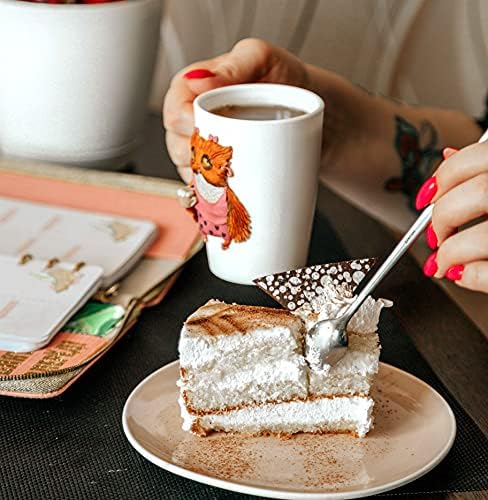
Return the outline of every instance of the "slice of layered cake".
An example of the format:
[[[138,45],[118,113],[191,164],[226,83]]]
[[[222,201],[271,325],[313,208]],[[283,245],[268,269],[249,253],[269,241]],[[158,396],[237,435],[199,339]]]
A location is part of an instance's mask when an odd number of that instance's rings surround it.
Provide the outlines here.
[[[302,303],[293,308],[295,313],[282,309],[226,304],[212,299],[188,318],[183,327],[179,343],[180,359],[180,403],[184,429],[203,436],[212,431],[238,432],[252,435],[265,434],[291,434],[299,432],[328,433],[348,432],[363,437],[372,426],[373,401],[369,395],[374,376],[378,371],[379,343],[376,331],[379,312],[386,302],[369,299],[358,312],[351,323],[348,352],[337,364],[322,370],[315,370],[304,357],[305,332],[310,323],[327,314],[324,309],[338,311],[326,299],[335,293],[336,306],[342,307],[348,300],[352,286],[340,288],[329,279],[323,280],[317,291]],[[277,284],[284,294],[285,285]],[[320,309],[319,303],[328,305]],[[285,299],[291,301],[291,293]],[[295,298],[300,296],[296,289]],[[342,296],[336,290],[342,290]]]

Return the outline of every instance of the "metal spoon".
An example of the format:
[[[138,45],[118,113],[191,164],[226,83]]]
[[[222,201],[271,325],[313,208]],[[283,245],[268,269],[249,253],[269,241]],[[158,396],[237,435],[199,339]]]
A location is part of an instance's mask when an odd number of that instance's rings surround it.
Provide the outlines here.
[[[420,215],[388,257],[356,297],[354,301],[347,309],[343,315],[338,318],[324,320],[317,323],[307,332],[305,340],[305,353],[307,361],[316,369],[323,369],[325,365],[334,365],[346,354],[348,343],[348,337],[346,328],[349,321],[365,300],[404,254],[420,234],[427,226],[432,217],[433,205],[429,205]]]
[[[348,344],[348,337],[346,328],[349,321],[365,300],[409,248],[422,231],[426,228],[432,216],[433,205],[429,205],[420,215],[388,257],[361,291],[343,315],[338,318],[324,320],[317,323],[307,332],[305,340],[305,355],[307,360],[313,368],[322,369],[326,365],[332,366],[340,360],[346,353]],[[488,141],[488,130],[479,138],[478,143]]]

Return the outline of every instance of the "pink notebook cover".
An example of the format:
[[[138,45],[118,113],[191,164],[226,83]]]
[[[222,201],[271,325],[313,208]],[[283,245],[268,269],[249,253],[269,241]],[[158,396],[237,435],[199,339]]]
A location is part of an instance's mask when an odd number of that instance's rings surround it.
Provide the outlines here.
[[[128,190],[116,187],[96,186],[88,184],[78,184],[74,182],[0,171],[0,196],[7,197],[83,210],[147,219],[156,223],[159,229],[159,236],[147,252],[146,256],[165,258],[184,259],[188,254],[198,235],[198,228],[192,219],[180,205],[177,199],[145,193]]]

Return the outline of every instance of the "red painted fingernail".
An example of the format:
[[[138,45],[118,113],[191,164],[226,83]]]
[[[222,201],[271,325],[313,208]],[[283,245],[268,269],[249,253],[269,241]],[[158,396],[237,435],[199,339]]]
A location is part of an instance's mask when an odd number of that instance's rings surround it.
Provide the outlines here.
[[[455,265],[450,267],[447,271],[445,277],[452,281],[457,281],[461,279],[463,274],[464,269],[464,265],[460,264],[462,265]]]
[[[193,69],[195,70],[191,70],[184,74],[184,78],[191,79],[195,79],[212,77],[217,76],[212,72],[206,69]]]
[[[426,232],[426,240],[429,247],[433,250],[435,250],[438,246],[438,242],[436,234],[433,228],[432,221],[428,226]]]
[[[433,252],[427,259],[424,264],[423,269],[424,274],[428,277],[432,277],[437,272],[438,266],[436,261],[437,253],[438,252]]]
[[[443,149],[443,159],[445,160],[454,154],[459,151],[458,149],[449,147],[447,147]]]
[[[431,201],[435,195],[438,189],[436,177],[432,176],[426,180],[419,190],[416,199],[416,209],[420,210],[427,206]]]

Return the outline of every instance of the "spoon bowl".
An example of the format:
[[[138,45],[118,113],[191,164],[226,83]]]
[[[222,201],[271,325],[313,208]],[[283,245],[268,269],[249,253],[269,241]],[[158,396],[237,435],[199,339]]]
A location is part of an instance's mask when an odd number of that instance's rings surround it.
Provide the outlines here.
[[[332,366],[340,360],[346,354],[348,346],[348,338],[346,330],[345,317],[341,316],[340,318],[327,320],[318,322],[308,331],[305,346],[305,357],[312,366],[322,368],[326,365]]]

